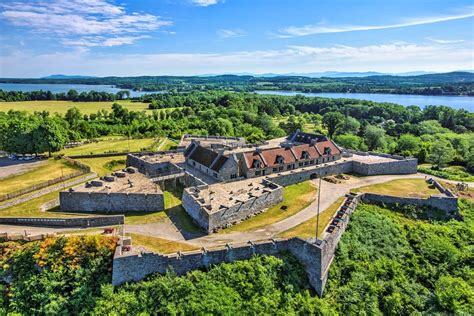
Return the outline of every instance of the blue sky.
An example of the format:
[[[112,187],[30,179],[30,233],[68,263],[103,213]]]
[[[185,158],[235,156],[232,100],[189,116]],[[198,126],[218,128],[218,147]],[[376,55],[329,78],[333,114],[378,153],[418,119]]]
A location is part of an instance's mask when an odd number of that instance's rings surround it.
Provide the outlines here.
[[[402,0],[395,1],[305,0],[83,0],[7,0],[0,2],[0,77],[39,77],[55,73],[106,76],[169,75],[183,75],[229,73],[274,73],[340,71],[374,71],[394,73],[414,71],[449,71],[474,68],[474,6],[472,1]]]

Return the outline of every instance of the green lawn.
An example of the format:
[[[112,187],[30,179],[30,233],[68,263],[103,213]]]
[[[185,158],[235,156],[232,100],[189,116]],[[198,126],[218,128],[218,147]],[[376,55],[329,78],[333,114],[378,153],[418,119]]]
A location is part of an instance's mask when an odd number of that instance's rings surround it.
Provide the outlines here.
[[[283,201],[272,207],[260,214],[228,228],[222,230],[221,233],[238,232],[242,232],[256,230],[280,221],[297,213],[307,207],[310,203],[316,199],[317,188],[309,181],[304,182],[288,186],[283,189]],[[288,208],[285,210],[281,209],[284,205]]]
[[[104,109],[110,112],[112,111],[112,104],[116,102],[128,109],[132,111],[152,111],[148,109],[148,103],[132,102],[129,100],[121,100],[119,101],[91,102],[56,101],[30,101],[8,102],[0,102],[0,111],[6,112],[10,110],[26,111],[31,113],[37,111],[47,111],[52,114],[54,113],[65,114],[69,108],[77,107],[83,114],[97,113],[100,110]]]
[[[372,185],[352,190],[354,192],[365,192],[388,195],[404,197],[417,197],[426,198],[434,194],[440,194],[440,191],[436,189],[429,186],[424,179],[400,179],[378,184]]]
[[[39,166],[24,173],[19,174],[0,179],[0,194],[5,194],[29,187],[58,177],[80,171],[80,169],[67,163],[66,161],[62,160],[49,159]]]
[[[199,247],[183,242],[169,240],[157,237],[147,236],[139,234],[131,233],[129,234],[132,238],[132,245],[135,246],[140,245],[138,246],[143,246],[147,248],[152,251],[160,253],[175,253],[179,251],[188,251],[195,250],[199,249]]]
[[[85,158],[75,159],[91,167],[91,170],[100,176],[102,176],[110,174],[114,171],[122,169],[125,167],[126,157],[125,155],[121,156],[106,157],[92,158]]]
[[[315,237],[316,233],[316,226],[317,220],[316,215],[310,219],[290,229],[279,234],[278,236],[283,238],[300,237],[304,239]],[[319,226],[319,237],[324,233],[324,229],[328,224],[343,202],[345,197],[340,197],[337,201],[332,204],[329,208],[320,213]]]
[[[160,138],[128,139],[124,138],[119,139],[115,138],[110,139],[105,139],[98,142],[91,143],[72,148],[63,149],[58,153],[68,156],[81,155],[94,154],[98,154],[112,152],[133,152],[145,150],[155,151],[161,145],[167,140],[163,138]]]

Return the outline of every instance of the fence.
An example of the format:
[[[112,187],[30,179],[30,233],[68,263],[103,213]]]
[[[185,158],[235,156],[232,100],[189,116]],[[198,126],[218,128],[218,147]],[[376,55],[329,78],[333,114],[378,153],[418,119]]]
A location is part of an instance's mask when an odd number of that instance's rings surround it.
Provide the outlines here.
[[[78,171],[73,173],[69,174],[42,182],[23,189],[12,192],[2,195],[0,195],[0,202],[14,198],[34,191],[45,188],[52,185],[83,175],[86,172],[82,171]]]

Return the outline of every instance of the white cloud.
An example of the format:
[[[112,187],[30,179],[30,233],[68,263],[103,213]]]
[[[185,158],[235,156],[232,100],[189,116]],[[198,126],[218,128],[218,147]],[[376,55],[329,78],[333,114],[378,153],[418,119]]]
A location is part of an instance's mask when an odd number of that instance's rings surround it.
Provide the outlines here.
[[[127,13],[124,7],[110,3],[106,0],[55,0],[48,2],[38,2],[33,5],[29,2],[22,1],[0,4],[0,17],[16,26],[30,28],[32,32],[44,34],[56,34],[63,43],[69,43],[78,47],[81,43],[85,46],[111,46],[129,44],[140,38],[146,38],[142,35],[125,35],[129,34],[140,34],[154,31],[163,26],[171,25],[171,21],[166,21],[155,15],[140,13]],[[101,37],[103,45],[99,41],[87,40],[92,36]],[[117,40],[117,38],[127,39],[129,40]]]
[[[440,44],[447,44],[462,43],[466,41],[464,40],[450,40],[438,39],[427,37],[426,39],[435,43]]]
[[[199,6],[206,7],[212,5],[218,4],[221,1],[217,0],[191,0],[194,5]]]
[[[243,37],[247,35],[248,34],[244,31],[240,29],[232,29],[234,30],[228,29],[222,29],[217,31],[217,35],[221,38],[232,38]]]
[[[414,19],[409,19],[398,23],[374,26],[366,25],[341,25],[327,26],[322,24],[299,26],[291,26],[280,30],[276,36],[282,38],[304,36],[316,34],[333,33],[337,33],[359,31],[381,30],[386,29],[405,27],[428,24],[443,22],[474,17],[474,12],[470,7],[468,13],[463,13],[463,14],[432,17],[422,17]]]
[[[225,53],[185,53],[114,55],[93,54],[92,52],[75,52],[39,55],[20,51],[4,56],[0,56],[0,77],[36,77],[56,73],[68,73],[103,76],[115,75],[122,76],[155,75],[192,75],[210,73],[239,73],[243,72],[262,73],[317,72],[329,70],[340,71],[375,71],[395,73],[422,70],[436,71],[440,72],[474,68],[472,52],[468,45],[454,49],[450,45],[432,44],[416,44],[400,42],[358,47],[339,45],[326,47],[308,46],[291,46],[277,50],[240,51]]]

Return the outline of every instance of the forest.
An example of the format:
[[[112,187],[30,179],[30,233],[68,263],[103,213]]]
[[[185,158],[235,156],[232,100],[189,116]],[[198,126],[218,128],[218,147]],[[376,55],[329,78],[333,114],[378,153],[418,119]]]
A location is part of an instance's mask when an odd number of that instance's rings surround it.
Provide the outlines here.
[[[474,95],[474,74],[470,72],[450,72],[452,73],[429,74],[409,76],[378,75],[363,77],[345,77],[333,78],[327,77],[315,78],[303,76],[268,76],[262,77],[246,75],[188,76],[151,76],[129,77],[101,77],[67,78],[57,79],[53,78],[33,79],[22,79],[0,78],[0,83],[69,84],[113,85],[121,89],[143,91],[188,92],[202,90],[222,90],[251,92],[257,90],[286,90],[317,93],[322,92],[384,93],[403,94],[436,95]]]
[[[423,314],[474,314],[474,275],[474,255],[472,251],[474,236],[474,204],[461,200],[462,220],[423,220],[419,209],[401,209],[363,204],[356,209],[338,247],[335,259],[330,269],[328,285],[322,298],[317,297],[310,287],[305,271],[295,258],[288,254],[280,258],[269,256],[256,256],[249,260],[217,265],[207,271],[194,271],[178,278],[172,271],[163,276],[155,274],[145,280],[116,287],[110,285],[112,256],[115,243],[115,238],[91,235],[54,238],[29,243],[0,241],[0,264],[3,268],[0,272],[0,314],[90,314],[94,315],[181,314],[310,314],[315,315],[364,314],[404,315]]]
[[[177,139],[186,134],[241,136],[251,143],[286,135],[298,129],[326,135],[335,140],[337,144],[345,148],[384,152],[416,157],[420,163],[429,162],[438,169],[451,164],[459,165],[472,172],[474,168],[474,113],[461,109],[457,110],[443,106],[429,106],[422,109],[416,106],[405,107],[400,105],[348,99],[332,99],[298,96],[291,97],[217,91],[204,92],[155,94],[142,97],[140,101],[149,103],[150,112],[130,111],[118,101],[108,111],[103,109],[89,115],[81,113],[77,108],[70,108],[64,116],[44,112],[27,113],[18,111],[0,112],[0,150],[20,154],[56,153],[68,142],[95,138],[108,135],[123,135],[135,138],[157,136],[166,136]],[[470,175],[460,169],[458,179],[468,179]]]

